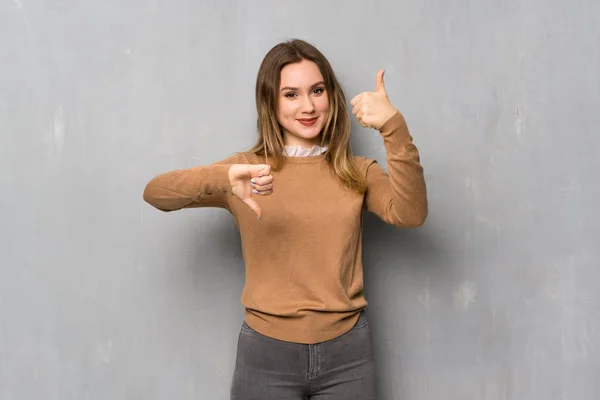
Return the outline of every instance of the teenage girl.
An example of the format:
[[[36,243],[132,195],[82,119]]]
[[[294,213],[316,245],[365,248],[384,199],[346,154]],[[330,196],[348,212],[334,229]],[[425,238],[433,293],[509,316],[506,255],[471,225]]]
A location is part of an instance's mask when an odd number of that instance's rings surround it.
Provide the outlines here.
[[[376,400],[376,383],[370,330],[364,309],[368,306],[363,291],[362,248],[362,210],[366,209],[390,224],[405,228],[422,226],[428,214],[426,187],[418,153],[402,115],[390,102],[384,86],[383,70],[376,76],[376,91],[361,93],[351,100],[352,112],[362,126],[377,129],[386,149],[388,173],[373,159],[353,156],[350,145],[351,126],[345,96],[328,61],[320,51],[305,41],[293,40],[278,44],[267,53],[258,72],[256,90],[258,140],[251,149],[210,165],[172,171],[153,178],[144,189],[144,200],[159,210],[171,211],[195,207],[222,207],[232,214],[239,229],[245,266],[245,284],[241,298],[246,313],[239,337],[231,394],[232,400]]]

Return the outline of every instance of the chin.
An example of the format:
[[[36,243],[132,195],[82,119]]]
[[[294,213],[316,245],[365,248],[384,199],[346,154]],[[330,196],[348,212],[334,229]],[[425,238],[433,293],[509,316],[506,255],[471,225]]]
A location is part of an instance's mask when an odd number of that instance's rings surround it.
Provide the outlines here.
[[[316,142],[313,144],[317,144],[318,140],[317,140],[320,136],[320,131],[317,132],[308,134],[305,132],[297,132],[296,135],[298,137],[308,141],[312,141]]]

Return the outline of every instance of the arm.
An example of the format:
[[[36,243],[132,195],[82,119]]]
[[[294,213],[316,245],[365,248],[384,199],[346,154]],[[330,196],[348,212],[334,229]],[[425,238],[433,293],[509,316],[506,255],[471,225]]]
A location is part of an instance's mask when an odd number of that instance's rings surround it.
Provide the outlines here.
[[[368,165],[366,174],[367,184],[367,191],[365,195],[366,208],[388,223],[401,227],[418,227],[424,223],[428,214],[428,206],[424,176],[417,149],[413,143],[404,118],[401,113],[397,111],[380,129],[380,133],[384,140],[384,145],[386,150],[389,175],[374,160]]]
[[[176,170],[156,176],[147,183],[143,195],[143,199],[155,208],[165,212],[194,207],[217,207],[229,209],[229,199],[231,192],[231,186],[228,173],[233,162],[228,159],[206,166],[199,166],[187,169]]]

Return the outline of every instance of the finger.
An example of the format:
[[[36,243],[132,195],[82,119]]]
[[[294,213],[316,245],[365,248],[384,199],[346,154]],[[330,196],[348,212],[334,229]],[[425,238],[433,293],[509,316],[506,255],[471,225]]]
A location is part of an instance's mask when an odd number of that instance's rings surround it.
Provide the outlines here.
[[[273,186],[273,184],[269,184],[265,185],[254,185],[253,188],[253,193],[258,194],[260,194],[265,191],[272,190]]]
[[[384,78],[385,70],[381,69],[379,72],[376,79],[376,91],[379,92],[384,93],[386,92],[384,82]]]
[[[266,164],[262,166],[264,167],[263,168],[259,173],[259,178],[265,176],[270,175],[271,171],[271,166],[267,164]]]
[[[364,104],[360,104],[362,105],[357,106],[353,109],[353,113],[356,115],[360,115],[358,114],[365,115],[363,114],[368,113],[369,108],[368,105]]]
[[[263,215],[260,207],[253,198],[250,198],[243,200],[243,202],[254,211],[257,216],[258,219],[261,219]]]
[[[257,165],[252,165],[250,169],[250,173],[251,177],[262,177],[270,174],[270,165],[266,164],[255,164]]]
[[[350,103],[354,106],[358,104],[361,100],[363,93],[360,93],[353,98]]]
[[[273,182],[273,177],[272,175],[262,176],[261,178],[257,177],[251,179],[251,184],[254,185],[264,185],[269,184]]]

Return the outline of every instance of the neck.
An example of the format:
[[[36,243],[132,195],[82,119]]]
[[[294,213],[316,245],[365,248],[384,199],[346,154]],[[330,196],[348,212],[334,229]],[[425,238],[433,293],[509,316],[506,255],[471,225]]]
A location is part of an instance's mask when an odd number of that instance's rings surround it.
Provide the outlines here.
[[[320,146],[321,142],[321,136],[319,135],[311,139],[305,139],[294,136],[285,133],[284,138],[284,146],[292,146],[296,147],[296,146],[308,149],[312,148],[314,146]]]

